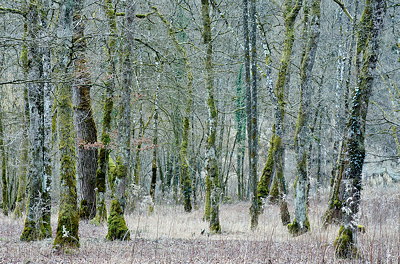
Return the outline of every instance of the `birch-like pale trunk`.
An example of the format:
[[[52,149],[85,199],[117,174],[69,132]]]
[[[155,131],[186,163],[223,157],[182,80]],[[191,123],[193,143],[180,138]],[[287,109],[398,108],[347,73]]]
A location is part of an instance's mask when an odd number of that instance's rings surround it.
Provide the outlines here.
[[[49,9],[47,1],[40,1],[40,6],[34,1],[28,2],[28,11],[26,16],[27,22],[27,36],[30,41],[27,47],[27,58],[29,65],[27,76],[32,82],[28,83],[28,100],[30,117],[29,126],[29,139],[30,143],[29,160],[29,171],[28,175],[29,187],[29,204],[24,229],[21,236],[21,240],[29,241],[42,239],[51,237],[51,225],[50,221],[51,207],[50,189],[51,181],[51,159],[50,155],[51,145],[51,131],[52,109],[52,99],[53,87],[49,80],[51,72],[51,63],[48,33],[48,25],[47,16]]]
[[[304,11],[305,15],[304,22],[304,34],[307,38],[304,49],[300,69],[300,103],[295,134],[296,168],[296,187],[295,210],[295,217],[292,223],[288,225],[289,230],[292,234],[297,235],[307,232],[310,228],[308,213],[308,196],[310,180],[309,177],[309,151],[311,142],[310,138],[312,133],[311,128],[312,124],[311,107],[311,100],[313,88],[312,81],[312,71],[315,63],[315,59],[317,50],[320,32],[320,10],[321,0],[312,0],[310,8],[305,1]]]
[[[219,218],[219,207],[221,191],[219,175],[219,170],[216,149],[216,133],[218,116],[217,115],[217,110],[215,100],[213,57],[212,35],[211,28],[210,5],[209,0],[201,0],[201,12],[203,24],[203,42],[206,48],[205,67],[205,84],[208,96],[207,100],[208,112],[208,127],[206,151],[206,183],[209,193],[209,210],[210,232],[215,233],[221,233],[221,228]]]

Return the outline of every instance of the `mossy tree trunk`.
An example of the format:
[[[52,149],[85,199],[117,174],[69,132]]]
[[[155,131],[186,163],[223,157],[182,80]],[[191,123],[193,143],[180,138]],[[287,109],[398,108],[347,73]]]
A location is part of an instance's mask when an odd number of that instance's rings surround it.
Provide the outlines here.
[[[215,233],[221,233],[221,228],[219,218],[219,206],[221,193],[219,174],[219,170],[216,149],[216,133],[218,116],[217,118],[217,110],[214,95],[215,95],[214,88],[214,71],[212,59],[213,59],[213,53],[211,29],[210,4],[209,0],[201,0],[201,12],[203,23],[203,40],[206,48],[205,67],[205,77],[206,89],[208,94],[207,103],[209,115],[208,120],[208,129],[206,151],[206,184],[207,192],[206,203],[208,198],[209,205],[206,204],[206,208],[209,207],[209,211],[206,210],[205,214],[205,219],[209,219],[210,223],[210,232]]]
[[[255,229],[258,225],[258,218],[260,211],[257,199],[257,187],[258,175],[257,171],[258,159],[258,127],[257,104],[257,62],[256,41],[257,37],[256,35],[257,31],[256,16],[256,0],[251,0],[250,3],[249,15],[250,21],[250,40],[251,48],[250,52],[251,58],[251,63],[250,67],[251,73],[251,85],[246,87],[251,90],[248,91],[246,97],[248,106],[246,108],[250,110],[247,114],[248,134],[249,156],[249,180],[252,196],[252,203],[250,209],[251,222],[250,225],[251,229]]]
[[[96,215],[93,222],[96,223],[103,223],[107,218],[107,214],[105,202],[106,180],[108,169],[109,156],[110,152],[109,145],[111,141],[111,136],[110,138],[113,106],[113,97],[115,86],[115,76],[116,58],[117,32],[116,11],[112,0],[104,0],[104,10],[107,20],[110,34],[107,40],[107,53],[106,55],[108,67],[107,65],[106,79],[104,82],[105,90],[104,99],[104,105],[102,125],[101,141],[103,145],[99,151],[98,162],[98,166],[96,174]]]
[[[301,8],[302,2],[301,0],[297,0],[294,2],[291,0],[286,0],[285,3],[284,17],[285,31],[285,37],[283,49],[281,56],[281,60],[278,72],[278,78],[275,85],[274,92],[275,104],[276,102],[275,118],[276,134],[274,138],[274,145],[275,149],[274,158],[274,183],[271,189],[271,195],[279,200],[280,208],[281,220],[284,225],[290,224],[290,217],[287,206],[286,197],[286,185],[284,175],[284,162],[285,146],[283,142],[284,132],[284,123],[286,99],[286,89],[288,85],[292,51],[295,38],[295,24],[297,16]]]
[[[93,114],[91,106],[91,78],[87,63],[86,54],[86,39],[84,33],[85,27],[85,23],[82,12],[84,1],[77,0],[75,6],[73,18],[73,45],[75,57],[74,60],[74,75],[73,92],[74,114],[74,121],[77,137],[77,172],[80,195],[80,218],[85,219],[90,219],[94,217],[96,213],[96,201],[95,184],[97,167],[98,151],[95,147],[97,140],[97,132],[95,123],[93,118]]]
[[[125,221],[124,214],[126,202],[126,186],[131,170],[130,164],[131,156],[131,97],[133,82],[132,60],[134,44],[134,28],[135,8],[134,4],[124,0],[123,4],[125,8],[124,27],[122,34],[123,39],[122,54],[122,75],[121,100],[119,110],[120,120],[118,125],[119,129],[118,140],[118,151],[116,161],[116,166],[113,172],[114,174],[110,178],[114,180],[112,192],[112,198],[109,217],[108,218],[108,231],[106,239],[111,240],[130,240],[130,233]]]
[[[265,199],[269,196],[272,183],[273,176],[274,170],[273,165],[274,167],[274,154],[276,150],[274,143],[275,141],[275,126],[273,126],[272,131],[269,150],[268,151],[267,159],[264,167],[259,181],[257,185],[257,202],[260,209],[260,214]]]
[[[58,98],[59,102],[58,107],[58,123],[60,139],[59,145],[59,149],[61,157],[60,185],[60,205],[58,217],[58,222],[56,236],[54,243],[55,246],[66,247],[79,247],[79,235],[78,231],[79,227],[79,215],[77,203],[76,176],[75,153],[75,138],[72,133],[74,132],[72,101],[72,83],[65,83],[59,87]]]
[[[346,151],[343,140],[346,132],[346,118],[349,114],[349,98],[351,87],[351,83],[354,60],[352,60],[355,42],[357,23],[357,15],[359,7],[359,0],[356,0],[354,4],[354,17],[351,23],[351,37],[348,46],[348,51],[343,51],[343,47],[339,44],[338,52],[341,56],[338,61],[337,72],[336,94],[337,102],[339,108],[335,118],[337,125],[338,136],[334,139],[333,148],[333,161],[330,184],[331,187],[328,207],[324,214],[322,219],[324,227],[326,227],[332,223],[340,223],[342,216],[342,206],[344,189],[344,185],[342,181],[343,171],[343,159]],[[340,27],[340,32],[342,32],[345,25]],[[342,57],[348,58],[347,63]],[[341,13],[339,18],[344,15]]]
[[[346,128],[347,132],[344,142],[346,151],[344,157],[343,182],[345,187],[343,201],[343,219],[339,234],[335,242],[335,255],[340,258],[347,258],[356,257],[358,254],[356,246],[357,240],[357,222],[361,195],[362,179],[361,175],[365,157],[365,130],[369,101],[372,91],[375,71],[378,60],[379,37],[383,27],[383,22],[386,10],[386,1],[382,0],[366,0],[364,10],[358,26],[356,59],[358,64],[357,71],[356,85],[352,99],[352,105]]]
[[[7,156],[5,148],[4,137],[4,116],[2,108],[0,104],[0,144],[1,164],[1,168],[2,190],[2,207],[4,215],[8,215],[9,207],[8,183],[7,170]]]
[[[65,1],[63,5],[60,23],[62,38],[60,58],[58,58],[59,62],[59,71],[63,74],[66,81],[60,83],[57,89],[57,95],[58,103],[57,111],[59,135],[60,169],[60,202],[56,235],[54,242],[55,247],[62,248],[75,248],[80,246],[79,239],[79,215],[77,203],[76,172],[75,152],[76,146],[75,131],[73,121],[72,88],[72,83],[71,76],[75,77],[70,66],[74,55],[70,53],[70,48],[72,44],[73,29],[72,28],[74,10],[76,1]]]
[[[51,131],[52,102],[51,98],[53,87],[49,81],[51,69],[50,62],[50,51],[47,45],[48,42],[46,30],[48,25],[47,18],[47,13],[49,8],[45,2],[32,0],[28,3],[27,24],[27,35],[30,41],[27,50],[27,57],[29,68],[27,77],[31,80],[41,80],[41,82],[36,82],[28,83],[28,97],[30,117],[29,126],[29,139],[30,143],[29,160],[29,201],[28,210],[23,231],[21,236],[21,240],[30,241],[51,237],[51,225],[50,221],[51,207],[50,195],[51,173],[50,145]],[[45,44],[41,46],[42,40]]]
[[[297,121],[294,142],[295,140],[296,162],[296,187],[295,210],[295,217],[292,223],[288,225],[288,229],[292,234],[297,235],[307,232],[310,227],[308,215],[308,194],[310,181],[309,180],[309,167],[308,163],[310,153],[308,152],[311,142],[310,138],[312,133],[311,129],[312,123],[311,108],[312,86],[312,71],[314,66],[320,31],[320,10],[321,0],[313,0],[310,8],[307,2],[304,3],[304,32],[303,36],[307,39],[304,46],[300,69],[300,103]]]

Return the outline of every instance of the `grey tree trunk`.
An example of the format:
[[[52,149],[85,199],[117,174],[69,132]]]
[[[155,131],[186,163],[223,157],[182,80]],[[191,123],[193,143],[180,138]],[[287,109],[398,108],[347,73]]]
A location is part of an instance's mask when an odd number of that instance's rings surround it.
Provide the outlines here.
[[[359,29],[357,36],[357,50],[356,59],[358,62],[356,84],[352,99],[352,105],[346,128],[347,132],[346,137],[343,143],[346,151],[344,157],[343,182],[345,187],[343,201],[343,210],[344,214],[342,224],[340,228],[338,236],[334,243],[336,256],[340,258],[350,258],[359,256],[356,245],[357,241],[357,225],[361,194],[362,180],[361,175],[365,157],[365,130],[369,101],[372,91],[375,71],[378,60],[379,39],[383,26],[386,9],[386,0],[366,0],[363,14],[360,20]]]
[[[27,173],[28,161],[29,149],[28,132],[29,112],[28,91],[26,86],[24,89],[24,116],[22,142],[22,148],[20,156],[21,164],[18,173],[19,173],[18,178],[18,188],[16,201],[16,205],[14,211],[15,217],[22,217],[22,213],[25,208],[27,184]]]
[[[27,17],[28,36],[30,40],[28,48],[28,59],[29,63],[28,78],[34,82],[28,83],[28,97],[30,117],[29,128],[30,153],[29,156],[29,172],[28,176],[29,184],[29,204],[24,229],[21,236],[21,240],[30,241],[51,237],[50,215],[51,211],[50,193],[51,175],[50,142],[51,134],[51,97],[53,86],[49,83],[50,73],[50,50],[45,44],[41,47],[39,44],[46,43],[47,12],[48,12],[47,6],[36,5],[36,1],[29,2]]]
[[[210,5],[209,0],[201,0],[202,7],[201,11],[203,23],[203,39],[206,49],[205,67],[206,75],[205,79],[208,96],[207,104],[209,116],[208,119],[208,129],[206,151],[206,184],[209,192],[208,205],[206,199],[206,210],[205,215],[207,212],[207,205],[209,210],[210,232],[217,233],[221,233],[221,228],[219,220],[219,205],[221,192],[219,174],[219,169],[216,150],[216,133],[218,116],[217,118],[217,110],[214,97],[215,94],[214,89],[214,72],[212,58],[213,60],[213,54],[211,28]],[[207,214],[205,218],[207,219]]]
[[[131,95],[133,80],[132,59],[134,44],[134,26],[135,8],[134,4],[127,1],[123,2],[125,8],[124,29],[122,33],[124,42],[123,46],[122,85],[120,108],[119,114],[120,114],[118,141],[118,149],[116,167],[114,171],[114,175],[110,178],[114,180],[113,184],[115,187],[113,191],[109,217],[108,218],[108,231],[106,239],[111,240],[130,240],[130,233],[125,220],[124,216],[126,201],[126,186],[131,170],[130,164],[131,156],[130,144],[131,138]]]
[[[250,3],[250,14],[249,12],[251,28],[250,34],[251,50],[251,86],[250,97],[247,98],[247,103],[250,104],[250,112],[248,124],[251,124],[248,130],[249,148],[249,173],[252,196],[252,202],[250,210],[251,220],[251,229],[255,229],[258,225],[258,217],[260,209],[258,201],[257,188],[258,174],[257,170],[258,160],[258,125],[257,102],[257,62],[256,41],[257,37],[256,35],[257,31],[256,16],[256,0],[251,0]]]
[[[296,187],[295,210],[295,217],[292,223],[288,225],[289,230],[292,234],[297,235],[307,232],[310,227],[308,215],[308,204],[309,178],[309,167],[308,163],[310,153],[308,152],[311,142],[310,138],[312,133],[311,129],[312,123],[311,108],[312,86],[312,71],[314,66],[320,31],[320,8],[321,0],[313,0],[310,8],[305,1],[304,12],[305,16],[304,23],[304,36],[308,39],[304,47],[300,70],[300,103],[295,134],[296,165]]]
[[[90,219],[94,217],[96,213],[96,200],[95,186],[97,166],[98,151],[94,143],[97,143],[97,132],[95,123],[93,118],[93,114],[91,106],[91,97],[90,93],[92,88],[90,72],[87,64],[86,53],[86,39],[84,33],[85,27],[85,23],[82,13],[84,0],[77,0],[75,6],[73,18],[73,44],[75,57],[74,60],[74,81],[72,90],[73,92],[74,114],[74,121],[77,137],[77,176],[78,176],[80,207],[79,211],[81,219]]]
[[[0,104],[0,144],[1,164],[1,168],[0,173],[1,171],[2,189],[2,204],[1,208],[3,209],[3,213],[4,215],[8,215],[9,207],[8,183],[7,170],[7,156],[5,148],[4,137],[4,116],[2,108]]]
[[[276,133],[274,143],[275,150],[274,157],[274,176],[273,185],[270,191],[271,196],[279,200],[280,206],[281,221],[285,225],[290,224],[290,216],[287,208],[286,195],[286,190],[284,174],[284,162],[285,146],[283,142],[284,130],[284,124],[286,97],[286,90],[289,80],[289,71],[295,35],[295,24],[297,16],[301,8],[302,2],[301,0],[296,0],[294,4],[292,0],[286,0],[284,13],[285,23],[285,37],[283,51],[281,57],[281,62],[279,67],[278,78],[275,85],[274,94],[276,101],[275,119]]]
[[[105,89],[104,100],[104,105],[102,125],[101,141],[103,145],[99,152],[98,161],[98,166],[96,174],[96,215],[93,221],[96,224],[104,222],[107,218],[107,214],[105,202],[106,182],[106,178],[108,171],[109,156],[110,152],[109,145],[111,142],[110,131],[111,133],[111,116],[113,109],[113,96],[115,88],[115,82],[116,46],[117,29],[116,18],[116,13],[113,2],[112,0],[104,0],[104,12],[105,12],[109,28],[109,35],[107,41],[107,78],[104,82]]]

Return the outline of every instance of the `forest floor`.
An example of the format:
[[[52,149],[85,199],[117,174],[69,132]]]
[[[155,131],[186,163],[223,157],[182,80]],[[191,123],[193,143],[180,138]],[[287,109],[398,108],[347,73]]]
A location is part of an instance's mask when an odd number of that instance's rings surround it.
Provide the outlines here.
[[[357,260],[349,261],[335,259],[333,242],[338,231],[338,226],[332,226],[325,229],[321,228],[321,217],[326,207],[327,193],[321,193],[320,197],[314,196],[310,198],[310,208],[311,232],[298,237],[293,237],[287,233],[287,228],[281,225],[277,206],[267,205],[259,220],[259,228],[252,233],[249,229],[249,203],[223,204],[220,209],[220,218],[223,232],[219,235],[208,235],[206,230],[202,235],[202,229],[207,230],[207,223],[202,221],[202,210],[197,210],[189,214],[183,212],[182,206],[162,205],[156,206],[153,214],[149,215],[140,211],[126,216],[132,240],[127,242],[109,242],[104,239],[107,232],[107,225],[95,226],[82,220],[80,226],[80,238],[81,246],[79,250],[71,250],[61,253],[52,249],[52,239],[36,242],[20,242],[19,237],[23,227],[23,219],[15,219],[0,214],[0,263],[159,263],[400,263],[400,184],[389,186],[364,189],[361,210],[361,222],[366,228],[366,232],[358,237],[358,245],[362,258]],[[57,220],[55,215],[52,220],[54,232]],[[293,204],[293,200],[289,200],[289,204]]]

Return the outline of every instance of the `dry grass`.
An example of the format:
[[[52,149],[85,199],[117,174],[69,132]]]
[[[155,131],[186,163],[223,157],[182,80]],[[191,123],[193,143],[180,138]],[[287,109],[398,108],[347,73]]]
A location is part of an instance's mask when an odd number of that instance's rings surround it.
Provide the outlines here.
[[[325,230],[320,228],[320,219],[326,204],[326,192],[321,201],[311,196],[310,207],[312,231],[304,235],[293,238],[280,223],[278,208],[274,206],[267,206],[264,213],[260,218],[258,231],[251,232],[248,227],[249,219],[248,212],[249,204],[245,203],[221,205],[221,221],[223,233],[219,235],[200,234],[203,229],[207,230],[207,224],[202,221],[202,211],[198,210],[190,214],[184,214],[181,206],[156,206],[154,215],[147,215],[139,211],[126,217],[132,236],[132,242],[108,242],[104,240],[106,233],[106,226],[97,227],[82,221],[80,228],[81,249],[60,253],[52,250],[52,240],[28,243],[18,241],[24,221],[0,215],[0,263],[400,263],[400,199],[399,184],[391,187],[366,189],[363,194],[361,221],[367,228],[367,233],[359,235],[359,248],[363,258],[358,260],[348,261],[334,259],[333,241],[338,229],[335,225]],[[54,217],[53,224],[57,223]]]

